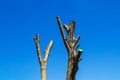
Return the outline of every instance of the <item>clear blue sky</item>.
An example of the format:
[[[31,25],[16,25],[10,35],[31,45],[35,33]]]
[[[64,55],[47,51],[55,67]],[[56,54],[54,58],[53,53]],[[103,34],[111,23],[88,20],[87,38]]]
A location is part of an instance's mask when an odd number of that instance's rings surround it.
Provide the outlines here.
[[[80,68],[77,74],[77,80],[120,80],[120,1],[118,0],[0,0],[0,80],[40,80],[40,71],[35,45],[33,39],[36,33],[40,33],[41,47],[42,51],[46,48],[48,44],[51,39],[54,40],[54,45],[51,51],[48,62],[47,67],[48,80],[65,80],[66,78],[67,60],[67,52],[63,43],[56,19],[56,16],[61,16],[61,21],[62,19],[63,24],[68,24],[68,26],[71,19],[76,21],[76,30],[75,35],[76,37],[79,33],[81,37],[81,38],[79,42],[77,42],[81,44],[80,47],[85,51],[82,55],[83,60],[78,64]]]

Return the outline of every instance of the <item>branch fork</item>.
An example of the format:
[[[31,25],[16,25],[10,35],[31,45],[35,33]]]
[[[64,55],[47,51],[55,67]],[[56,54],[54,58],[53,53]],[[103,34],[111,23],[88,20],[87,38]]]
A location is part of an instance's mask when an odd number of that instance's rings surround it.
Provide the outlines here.
[[[53,45],[53,41],[51,40],[49,44],[50,45],[48,45],[46,50],[44,50],[45,55],[44,58],[42,58],[40,46],[40,45],[39,41],[40,43],[39,38],[39,34],[37,34],[34,39],[36,45],[37,53],[40,65],[41,71],[41,76],[42,80],[47,80],[46,67],[46,63],[47,63],[50,51]]]

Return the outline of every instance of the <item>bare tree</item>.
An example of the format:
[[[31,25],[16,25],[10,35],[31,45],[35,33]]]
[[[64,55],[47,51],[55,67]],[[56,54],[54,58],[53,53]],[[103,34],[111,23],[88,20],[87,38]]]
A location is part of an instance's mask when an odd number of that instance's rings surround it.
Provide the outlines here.
[[[67,26],[65,23],[64,27],[68,35],[68,39],[66,36],[63,29],[63,25],[62,24],[59,16],[58,15],[57,20],[61,34],[66,48],[68,52],[68,62],[67,75],[66,80],[76,80],[76,73],[78,70],[78,64],[80,60],[81,62],[81,57],[80,57],[82,52],[84,51],[82,49],[78,49],[77,51],[77,48],[79,47],[79,43],[77,46],[77,43],[80,38],[79,34],[77,38],[74,38],[74,33],[75,25],[75,21],[71,20],[70,22],[70,26]]]
[[[46,67],[46,65],[48,60],[49,54],[53,44],[53,41],[51,40],[47,48],[44,52],[45,54],[44,58],[43,59],[41,53],[40,49],[39,36],[38,34],[37,34],[34,39],[36,45],[37,53],[40,65],[41,71],[41,80],[47,80]]]

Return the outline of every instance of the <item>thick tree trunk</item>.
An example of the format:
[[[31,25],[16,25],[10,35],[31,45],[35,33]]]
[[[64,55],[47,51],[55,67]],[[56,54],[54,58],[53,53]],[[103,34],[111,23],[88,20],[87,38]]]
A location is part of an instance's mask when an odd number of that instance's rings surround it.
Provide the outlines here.
[[[77,38],[74,38],[74,33],[75,25],[75,21],[71,20],[73,21],[70,21],[70,27],[66,25],[64,25],[65,30],[66,30],[68,35],[68,39],[67,39],[63,29],[63,27],[59,16],[58,15],[57,20],[61,34],[66,48],[68,52],[68,62],[67,75],[66,80],[76,80],[76,73],[78,70],[78,63],[81,59],[81,57],[80,57],[82,52],[81,48],[80,50],[76,50],[79,46],[80,45],[76,45],[78,41],[80,38],[79,34]]]
[[[51,40],[46,50],[44,51],[45,55],[44,59],[42,58],[40,48],[39,39],[39,35],[37,34],[34,39],[34,40],[36,44],[37,53],[40,65],[41,71],[41,80],[47,80],[46,66],[48,60],[49,54],[53,44],[53,41]]]
[[[41,74],[42,80],[47,80],[47,76],[46,69],[46,63],[47,62],[41,61],[40,65],[41,63]]]
[[[74,69],[73,71],[74,67],[74,60],[72,56],[68,58],[68,63],[67,76],[66,80],[75,80],[75,74],[73,74],[74,72],[73,73]],[[70,53],[68,54],[74,54],[72,53],[73,51]]]
[[[67,75],[66,80],[76,80],[76,73],[78,69],[78,62],[80,61],[77,61],[76,56],[77,55],[73,55],[69,56],[68,60],[68,64]],[[70,51],[72,52],[69,52],[69,54],[75,54],[74,51]]]

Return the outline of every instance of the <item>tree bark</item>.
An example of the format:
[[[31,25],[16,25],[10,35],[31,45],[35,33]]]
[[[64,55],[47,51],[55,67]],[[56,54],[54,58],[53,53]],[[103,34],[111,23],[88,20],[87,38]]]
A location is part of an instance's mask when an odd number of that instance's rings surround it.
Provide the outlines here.
[[[68,60],[67,75],[66,80],[76,80],[76,73],[78,70],[78,64],[81,59],[81,56],[80,58],[82,51],[83,53],[82,49],[76,50],[79,46],[79,43],[77,46],[77,43],[80,38],[79,34],[77,38],[74,38],[74,33],[75,25],[75,21],[71,20],[70,22],[70,26],[67,26],[65,23],[64,27],[68,35],[68,39],[67,39],[63,29],[63,27],[59,16],[58,15],[57,20],[61,34],[65,45],[68,52]]]
[[[34,39],[36,46],[38,58],[40,64],[41,72],[41,80],[47,80],[46,66],[48,60],[49,54],[53,44],[53,41],[51,40],[47,48],[44,52],[45,53],[45,57],[43,58],[42,58],[40,49],[39,36],[38,34],[37,34]]]

